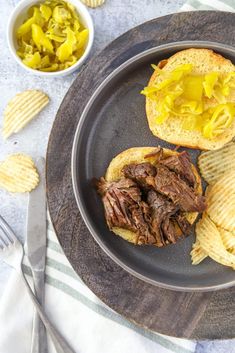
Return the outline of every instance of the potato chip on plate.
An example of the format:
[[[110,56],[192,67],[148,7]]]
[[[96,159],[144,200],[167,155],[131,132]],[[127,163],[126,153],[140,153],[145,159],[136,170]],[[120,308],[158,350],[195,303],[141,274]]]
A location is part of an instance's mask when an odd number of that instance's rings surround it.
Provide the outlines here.
[[[201,173],[204,179],[210,184],[214,183],[217,180],[225,173],[235,169],[235,142],[230,142],[222,148],[217,150],[206,151],[201,153],[198,159],[198,165]]]
[[[226,249],[229,250],[233,251],[234,248],[235,250],[235,232],[233,232],[233,233],[224,229],[220,227],[217,227],[219,231],[221,238]]]
[[[208,255],[207,254],[202,248],[198,240],[196,240],[192,247],[191,254],[190,252],[192,263],[193,265],[197,265],[203,261]]]
[[[4,117],[3,128],[2,132],[5,139],[14,133],[18,132],[28,123],[48,104],[49,100],[48,96],[44,93],[38,90],[27,90],[14,96],[8,104],[4,112]]]
[[[33,161],[29,156],[22,154],[15,154],[7,157],[4,161],[0,163],[0,188],[3,188],[10,192],[19,193],[29,192],[33,190],[37,186],[39,182],[39,176],[37,170]]]
[[[197,241],[199,241],[201,247],[212,259],[221,264],[227,266],[231,267],[235,270],[235,255],[226,250],[221,237],[218,229],[214,223],[206,213],[205,213],[200,221],[196,224],[196,231]]]
[[[212,185],[207,193],[206,192],[207,198],[207,203],[208,205],[207,212],[210,217],[216,225],[221,227],[232,232],[235,232],[235,170],[226,173]]]
[[[230,232],[220,227],[217,227],[218,230],[223,243],[225,248],[231,253],[235,253],[235,233]],[[192,249],[190,254],[191,256],[192,263],[193,265],[197,265],[203,261],[208,255],[208,253],[203,250],[198,240],[198,238],[194,244],[193,243]]]

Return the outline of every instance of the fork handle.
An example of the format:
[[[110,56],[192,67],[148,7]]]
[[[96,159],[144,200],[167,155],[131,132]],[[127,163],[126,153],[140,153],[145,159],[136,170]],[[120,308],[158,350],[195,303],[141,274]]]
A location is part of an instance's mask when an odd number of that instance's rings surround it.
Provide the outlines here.
[[[55,328],[51,323],[47,317],[42,307],[37,300],[23,273],[23,271],[20,272],[20,273],[29,295],[32,301],[36,308],[38,313],[54,344],[57,353],[75,353],[69,346],[62,336],[61,335]]]

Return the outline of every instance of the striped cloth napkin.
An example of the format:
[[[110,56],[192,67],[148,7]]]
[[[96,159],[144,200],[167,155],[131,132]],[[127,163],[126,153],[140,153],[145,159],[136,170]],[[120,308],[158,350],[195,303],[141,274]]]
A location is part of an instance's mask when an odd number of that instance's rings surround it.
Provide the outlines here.
[[[136,353],[171,353],[209,352],[192,341],[157,334],[141,328],[128,321],[109,308],[96,297],[82,282],[72,268],[64,254],[50,223],[48,221],[48,237],[46,279],[46,295],[45,304],[46,310],[52,322],[68,341],[75,352],[84,353],[126,353],[132,351]],[[30,353],[32,325],[33,308],[23,285],[17,274],[13,272],[6,289],[1,299],[0,306],[0,353]],[[180,11],[207,10],[235,11],[235,0],[190,0],[182,7]],[[30,270],[26,257],[24,263],[24,270],[30,280]],[[226,352],[234,353],[234,340],[231,344],[226,346]],[[56,353],[49,338],[49,353]],[[213,352],[218,352],[215,347]]]
[[[96,297],[83,283],[72,268],[64,254],[50,222],[48,222],[48,239],[46,269],[46,289],[45,308],[53,324],[64,336],[76,353],[128,353],[133,350],[137,353],[167,353],[171,352],[180,353],[190,353],[195,351],[195,343],[185,340],[168,337],[145,330],[131,323],[109,308]],[[0,353],[30,353],[31,334],[32,328],[33,308],[23,285],[17,274],[13,272],[2,298],[0,305]],[[30,279],[30,268],[25,257],[23,267],[29,281]],[[56,353],[49,338],[49,353]]]
[[[221,11],[234,12],[235,10],[235,0],[189,0],[184,4],[180,10],[181,11],[188,11],[207,10],[214,10]]]

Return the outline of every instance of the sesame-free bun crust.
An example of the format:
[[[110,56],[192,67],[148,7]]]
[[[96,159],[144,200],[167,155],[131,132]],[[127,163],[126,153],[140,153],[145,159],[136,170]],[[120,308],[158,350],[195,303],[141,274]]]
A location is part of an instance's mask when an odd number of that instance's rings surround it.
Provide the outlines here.
[[[200,131],[190,131],[182,129],[180,119],[173,116],[170,116],[163,124],[156,124],[156,118],[157,106],[156,102],[148,97],[146,97],[146,110],[147,118],[150,129],[154,135],[173,144],[184,146],[191,148],[196,148],[204,150],[211,150],[220,148],[232,139],[235,135],[235,119],[230,127],[223,133],[214,139],[211,140],[204,137]],[[192,73],[197,75],[215,72],[229,73],[230,72],[235,71],[235,67],[231,61],[208,49],[196,49],[193,48],[189,49],[183,50],[175,54],[168,59],[161,62],[157,65],[164,71],[171,71],[180,65],[189,63],[193,65],[193,69]],[[155,71],[151,77],[148,85],[150,86],[159,81],[159,74]],[[208,102],[205,98],[204,104],[207,108],[217,105],[216,100]],[[228,98],[228,102],[235,102],[235,91]]]
[[[107,169],[105,177],[106,181],[111,182],[119,180],[123,176],[122,172],[122,168],[126,165],[133,163],[139,163],[148,162],[154,164],[156,159],[153,157],[145,158],[145,156],[155,151],[157,147],[134,147],[124,151],[119,154],[112,160]],[[120,236],[124,239],[132,243],[136,244],[138,238],[137,234],[131,231],[121,228],[115,227],[111,229],[115,234]],[[193,171],[196,178],[197,185],[196,190],[199,194],[203,194],[202,193],[201,179],[194,165],[192,164]],[[194,223],[199,213],[193,212],[189,212],[185,214],[188,221],[192,224]],[[168,149],[163,149],[163,156],[165,157],[179,153]],[[180,235],[181,232],[178,228],[177,231]]]

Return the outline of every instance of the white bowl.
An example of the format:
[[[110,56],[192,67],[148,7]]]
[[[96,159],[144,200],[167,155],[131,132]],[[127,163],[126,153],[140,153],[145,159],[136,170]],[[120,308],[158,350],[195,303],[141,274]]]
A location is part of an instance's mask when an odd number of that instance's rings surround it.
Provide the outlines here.
[[[7,34],[7,39],[9,48],[11,53],[18,64],[30,73],[33,74],[45,77],[54,77],[63,76],[71,73],[78,69],[83,63],[88,56],[91,50],[93,44],[94,38],[94,30],[93,21],[86,7],[78,0],[67,0],[75,7],[83,25],[89,30],[89,36],[87,45],[84,53],[80,59],[72,66],[64,70],[52,72],[45,72],[33,69],[30,68],[23,64],[22,60],[18,57],[17,53],[16,30],[23,22],[27,17],[27,12],[28,8],[35,4],[41,3],[44,1],[30,0],[21,0],[14,9],[10,16],[8,23]]]

